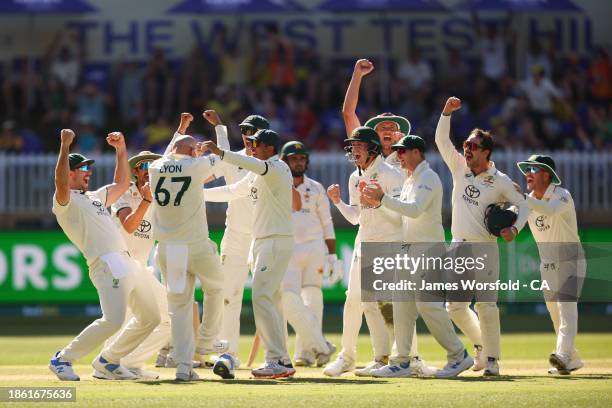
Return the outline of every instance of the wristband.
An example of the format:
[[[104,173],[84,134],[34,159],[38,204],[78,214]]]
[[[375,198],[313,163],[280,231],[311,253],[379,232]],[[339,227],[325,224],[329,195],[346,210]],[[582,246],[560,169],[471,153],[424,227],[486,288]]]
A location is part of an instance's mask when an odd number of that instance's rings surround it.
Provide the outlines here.
[[[150,200],[146,200],[148,199],[143,198],[143,202],[144,201],[150,204],[151,203],[153,202]]]

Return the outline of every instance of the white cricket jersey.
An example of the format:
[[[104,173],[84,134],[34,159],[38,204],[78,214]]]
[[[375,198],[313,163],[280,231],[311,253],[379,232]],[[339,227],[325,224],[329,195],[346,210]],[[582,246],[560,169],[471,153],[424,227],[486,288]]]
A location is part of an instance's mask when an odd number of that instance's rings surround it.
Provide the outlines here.
[[[249,170],[248,174],[237,182],[230,185],[208,189],[211,194],[209,201],[228,201],[249,196],[252,204],[252,238],[259,239],[274,236],[293,236],[292,211],[292,178],[290,170],[286,163],[279,161],[277,154],[266,161],[229,151],[224,151],[223,161]]]
[[[349,190],[350,206],[357,208],[359,212],[358,219],[359,227],[356,242],[396,242],[402,240],[402,222],[399,214],[384,207],[372,208],[360,204],[360,193],[366,184],[377,183],[382,187],[384,193],[396,198],[400,196],[404,178],[399,170],[384,162],[383,156],[378,156],[370,166],[360,175],[357,169],[350,175],[348,186]]]
[[[226,219],[225,224],[227,229],[231,229],[242,233],[249,234],[252,232],[253,215],[253,205],[252,200],[248,197],[244,197],[229,201],[226,213]],[[247,175],[249,171],[243,168],[221,161],[216,167],[214,172],[216,178],[224,177],[226,185],[236,183]],[[205,196],[207,200],[211,200],[210,194],[212,189],[205,189]],[[243,149],[236,153],[247,157],[246,150]]]
[[[528,219],[529,225],[534,238],[537,243],[546,242],[558,243],[567,242],[580,242],[577,225],[576,214],[574,203],[570,193],[566,189],[551,184],[546,190],[542,199],[536,199],[533,192],[528,196],[527,201],[530,211]]]
[[[64,206],[58,203],[54,194],[52,211],[56,216],[58,223],[70,240],[83,254],[90,267],[100,256],[115,252],[124,252],[128,251],[124,238],[114,222],[107,208],[107,185],[95,191],[83,193],[77,190],[71,190],[69,202]]]
[[[442,157],[449,168],[453,178],[452,207],[452,224],[451,229],[454,241],[483,242],[494,242],[498,238],[488,232],[484,223],[485,210],[489,204],[507,202],[507,201],[517,206],[519,210],[517,218],[514,224],[518,231],[525,225],[528,215],[528,207],[523,195],[516,191],[510,178],[495,168],[494,163],[490,162],[489,169],[475,176],[467,165],[464,157],[454,147],[449,137],[450,127],[450,116],[441,115],[436,131],[435,140]]]
[[[196,242],[208,238],[208,229],[203,188],[204,181],[213,174],[216,166],[219,162],[219,158],[214,155],[203,156],[195,158],[183,154],[170,153],[155,161],[150,166],[149,171],[151,188],[153,195],[153,201],[154,239],[166,243],[186,244]]]
[[[116,222],[126,242],[128,250],[131,256],[140,262],[145,266],[148,264],[149,254],[155,243],[153,236],[153,214],[152,202],[146,211],[140,224],[132,234],[127,233],[116,214],[122,209],[129,208],[133,213],[137,210],[143,199],[135,183],[131,183],[129,188],[111,207]]]
[[[295,243],[299,244],[317,240],[335,239],[335,235],[331,215],[329,202],[324,187],[318,182],[304,175],[304,181],[296,188],[300,195],[302,207],[299,211],[294,211],[292,214],[294,229],[294,235]]]
[[[393,167],[398,169],[402,171],[402,173],[405,173],[404,169],[401,168],[401,164],[396,150],[391,153],[385,158],[385,162]]]
[[[423,160],[405,181],[399,198],[394,198],[385,194],[382,201],[383,206],[397,212],[402,215],[403,233],[403,239],[407,242],[443,242],[445,238],[442,223],[442,203],[443,191],[442,184],[437,174],[430,167],[428,162]]]

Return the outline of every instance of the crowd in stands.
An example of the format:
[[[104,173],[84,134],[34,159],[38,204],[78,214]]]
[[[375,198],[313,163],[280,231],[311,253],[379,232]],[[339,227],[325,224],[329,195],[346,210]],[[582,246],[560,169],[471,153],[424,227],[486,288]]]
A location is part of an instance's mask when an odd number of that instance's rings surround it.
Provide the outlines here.
[[[254,35],[241,47],[231,43],[226,35],[220,35],[212,47],[205,49],[196,47],[180,61],[168,60],[161,49],[156,49],[145,63],[125,59],[112,64],[102,76],[88,64],[87,52],[75,31],[61,30],[52,40],[47,52],[39,58],[16,58],[3,64],[0,76],[2,95],[0,102],[0,152],[52,152],[58,150],[59,128],[74,128],[78,136],[76,149],[87,154],[103,151],[105,134],[111,130],[123,130],[132,150],[161,150],[176,127],[178,114],[187,111],[197,114],[205,109],[215,109],[229,127],[231,140],[237,147],[240,139],[237,124],[248,114],[257,113],[265,116],[285,140],[301,139],[315,151],[340,151],[346,136],[341,114],[342,101],[356,59],[370,56],[358,55],[351,59],[323,58],[312,49],[299,48],[280,33],[276,26],[270,24],[264,35]],[[376,68],[363,82],[358,115],[363,120],[386,111],[406,116],[412,122],[412,133],[424,137],[431,147],[438,115],[448,95],[460,96],[465,105],[453,118],[453,133],[458,144],[476,126],[491,130],[501,149],[544,149],[588,151],[612,150],[612,60],[606,48],[597,48],[589,55],[559,54],[552,41],[532,42],[521,68],[513,54],[516,35],[506,23],[506,30],[475,20],[474,26],[479,42],[479,54],[467,56],[457,49],[449,49],[444,57],[436,60],[425,58],[418,49],[410,49],[403,55],[392,55],[386,62],[372,58]],[[211,128],[202,120],[194,121],[192,133],[211,136]]]

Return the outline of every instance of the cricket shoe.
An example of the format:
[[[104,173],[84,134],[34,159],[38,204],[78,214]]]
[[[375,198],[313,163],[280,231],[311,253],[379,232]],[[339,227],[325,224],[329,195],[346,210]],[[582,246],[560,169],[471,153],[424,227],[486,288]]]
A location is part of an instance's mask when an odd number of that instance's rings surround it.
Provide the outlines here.
[[[260,367],[252,370],[251,373],[255,379],[270,379],[285,378],[295,375],[295,370],[290,363],[286,365],[280,361],[267,361]]]
[[[416,356],[411,358],[410,365],[411,370],[413,376],[422,377],[429,377],[434,376],[438,369],[434,367],[428,366],[425,361],[418,356]]]
[[[371,362],[363,368],[355,370],[355,375],[358,376],[363,377],[367,377],[371,376],[371,372],[374,370],[377,370],[382,368],[388,364],[388,357],[385,357],[381,360],[375,360]]]
[[[299,356],[294,358],[294,365],[298,367],[309,367],[315,364],[316,362],[314,353],[309,351],[303,351],[303,353]]]
[[[152,380],[159,379],[160,376],[159,373],[141,368],[128,368],[129,371],[133,374],[140,380]]]
[[[335,377],[339,376],[344,373],[352,371],[355,369],[355,365],[354,361],[346,359],[340,354],[334,362],[327,365],[323,370],[323,374],[330,377]]]
[[[570,368],[570,357],[564,354],[560,353],[552,353],[549,358],[549,362],[553,367],[557,369],[558,373],[561,375],[569,375],[571,371]]]
[[[116,380],[134,380],[138,378],[133,374],[126,368],[119,364],[111,363],[100,355],[93,360],[92,365],[94,369],[103,374],[111,379]]]
[[[408,360],[407,362],[397,363],[390,363],[378,369],[374,369],[370,371],[370,376],[380,378],[400,378],[409,377],[412,375],[411,364]]]
[[[483,349],[481,345],[474,345],[474,364],[472,368],[473,371],[479,371],[483,370],[486,366],[486,358],[483,356],[482,351]]]
[[[178,363],[176,362],[172,356],[167,356],[166,359],[165,364],[165,368],[176,368],[178,367]],[[192,368],[198,368],[202,367],[202,363],[199,361],[194,361],[196,360],[192,361]]]
[[[498,363],[497,359],[493,358],[488,358],[487,360],[486,367],[483,373],[483,376],[488,376],[486,377],[493,376],[499,376],[500,372]]]
[[[434,374],[436,378],[450,378],[458,376],[459,374],[473,366],[474,360],[468,354],[467,350],[464,350],[463,359],[455,361],[450,361],[440,370],[439,370]]]
[[[337,349],[336,346],[328,341],[326,341],[328,349],[328,353],[317,353],[316,356],[317,367],[321,367],[327,364],[331,360],[331,356],[335,353]]]
[[[48,367],[60,380],[65,381],[79,381],[80,377],[74,372],[71,362],[65,361],[59,356],[60,352],[59,350],[50,361]]]
[[[162,368],[166,366],[166,360],[170,353],[171,346],[167,345],[160,349],[157,355],[155,363],[155,367],[160,368]]]
[[[239,365],[239,360],[227,353],[225,353],[218,357],[215,362],[213,368],[213,373],[219,376],[224,379],[235,379],[235,370]]]
[[[199,377],[195,371],[187,364],[179,364],[175,376],[175,380],[183,382],[199,380]]]
[[[229,349],[229,342],[226,340],[218,340],[214,341],[211,348],[196,347],[195,352],[195,360],[200,362],[201,366],[206,367],[213,367],[217,357],[222,354],[226,353]]]
[[[551,368],[548,370],[548,374],[553,375],[568,375],[572,372],[577,370],[583,367],[585,365],[584,364],[581,359],[577,358],[573,360],[570,360],[569,364],[567,366],[567,371],[560,371],[556,368]]]
[[[95,369],[94,368],[92,375],[93,378],[104,380],[113,380],[114,378],[102,372]]]

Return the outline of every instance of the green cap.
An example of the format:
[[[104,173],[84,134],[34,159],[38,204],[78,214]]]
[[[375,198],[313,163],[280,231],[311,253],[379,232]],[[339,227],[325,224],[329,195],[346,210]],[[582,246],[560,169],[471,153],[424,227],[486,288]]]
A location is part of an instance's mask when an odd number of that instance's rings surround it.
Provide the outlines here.
[[[302,142],[298,141],[290,141],[285,143],[281,149],[280,154],[280,159],[283,160],[287,157],[294,155],[303,155],[309,158],[309,153],[305,146]]]
[[[162,157],[161,155],[154,153],[150,151],[141,151],[141,152],[134,156],[129,159],[129,164],[131,168],[136,168],[139,163],[146,160],[151,160],[153,161],[158,159]]]
[[[73,170],[84,165],[92,164],[96,161],[95,160],[86,158],[86,157],[78,153],[72,153],[68,155],[69,162],[69,166],[71,170]]]
[[[398,143],[392,145],[391,148],[394,150],[400,149],[400,148],[412,150],[413,149],[417,149],[424,153],[426,147],[425,142],[420,136],[414,135],[407,135],[398,141]]]
[[[270,127],[269,123],[267,119],[260,115],[248,115],[239,125],[240,128],[244,127],[253,128],[256,130],[269,129]]]
[[[280,137],[275,131],[267,129],[260,129],[253,135],[247,137],[248,140],[255,141],[278,148],[278,145],[280,141]]]
[[[555,170],[556,166],[554,160],[550,156],[534,154],[529,157],[526,161],[518,162],[517,165],[520,171],[525,175],[526,175],[528,167],[533,166],[541,168],[546,171],[550,173],[552,178],[552,184],[556,185],[560,185],[561,181],[557,174]]]
[[[411,130],[411,125],[409,121],[405,118],[401,116],[395,115],[392,113],[386,112],[388,113],[383,113],[375,117],[368,120],[364,125],[375,129],[378,124],[382,122],[389,121],[397,123],[399,127],[399,131],[405,135],[409,134]]]
[[[356,141],[365,142],[379,146],[380,146],[380,140],[378,135],[374,129],[370,127],[366,126],[361,126],[354,129],[350,137],[344,140],[346,142],[351,142]]]

